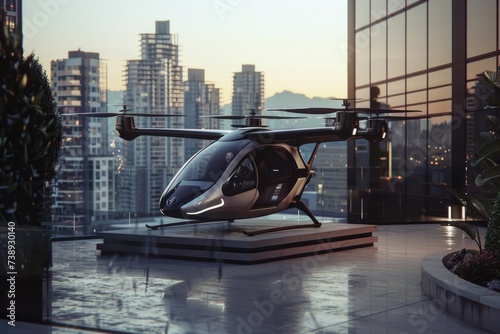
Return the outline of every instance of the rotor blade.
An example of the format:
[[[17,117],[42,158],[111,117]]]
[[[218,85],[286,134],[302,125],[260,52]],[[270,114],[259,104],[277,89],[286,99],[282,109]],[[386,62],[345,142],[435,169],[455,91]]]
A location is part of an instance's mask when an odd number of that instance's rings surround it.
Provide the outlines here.
[[[266,119],[304,119],[308,117],[300,116],[277,116],[267,115],[264,115],[260,116],[256,116],[257,118]]]
[[[401,120],[421,120],[426,118],[418,117],[413,117],[395,116],[378,116],[376,117],[369,117],[365,119],[378,120],[394,121]]]
[[[389,115],[385,116],[372,116],[374,117],[368,116],[363,116],[356,118],[360,121],[369,120],[413,120],[425,119],[427,117],[425,116],[422,117],[418,116],[407,116],[409,117],[401,116],[394,116]],[[327,116],[325,117],[317,117],[321,119],[332,120],[336,120],[336,116]]]
[[[280,111],[296,113],[313,114],[317,115],[322,114],[326,114],[338,112],[347,112],[364,113],[377,115],[385,113],[405,113],[422,112],[418,110],[406,110],[384,109],[357,108],[346,109],[344,108],[316,107],[308,107],[306,108],[274,108],[266,109],[266,111]]]
[[[254,115],[256,116],[248,115],[207,115],[205,116],[201,116],[199,117],[206,118],[210,118],[223,119],[230,120],[251,119],[303,119],[307,117],[297,116],[283,116],[261,115]]]
[[[355,108],[353,109],[346,109],[349,111],[353,111],[359,113],[364,113],[378,115],[387,113],[387,114],[408,113],[420,113],[423,111],[417,110],[409,110],[405,109],[401,110],[395,109],[378,109],[372,108],[374,109],[366,108]]]
[[[118,113],[97,112],[93,113],[92,112],[90,113],[71,113],[61,114],[61,116],[71,116],[92,117],[105,118],[109,117],[124,116],[128,116],[149,117],[184,117],[184,115],[173,115],[161,114],[139,113],[122,113],[124,112]]]
[[[252,128],[255,126],[240,124],[232,124],[231,127],[234,128],[238,129],[247,128]],[[258,127],[262,128],[266,128],[269,126],[265,125],[261,125]]]
[[[211,118],[218,119],[235,120],[239,120],[248,118],[247,116],[241,115],[206,115],[202,116],[199,117],[203,118]]]
[[[314,114],[324,114],[333,113],[339,111],[344,111],[347,109],[341,108],[319,107],[307,107],[303,108],[269,108],[265,110],[268,111],[279,111],[295,113]]]

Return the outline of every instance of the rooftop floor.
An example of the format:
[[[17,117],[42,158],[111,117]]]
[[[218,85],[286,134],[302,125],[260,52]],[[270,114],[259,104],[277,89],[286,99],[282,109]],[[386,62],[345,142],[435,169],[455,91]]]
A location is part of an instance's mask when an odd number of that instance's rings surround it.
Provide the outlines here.
[[[464,248],[477,248],[459,229],[431,224],[378,226],[378,242],[372,247],[355,249],[252,265],[146,258],[135,256],[101,256],[95,247],[100,240],[61,241],[53,243],[52,294],[52,321],[58,325],[48,326],[16,322],[15,329],[0,320],[0,332],[15,333],[93,333],[97,332],[154,333],[395,333],[486,333],[444,312],[440,306],[422,293],[420,282],[420,261],[427,255],[448,250],[452,251]]]

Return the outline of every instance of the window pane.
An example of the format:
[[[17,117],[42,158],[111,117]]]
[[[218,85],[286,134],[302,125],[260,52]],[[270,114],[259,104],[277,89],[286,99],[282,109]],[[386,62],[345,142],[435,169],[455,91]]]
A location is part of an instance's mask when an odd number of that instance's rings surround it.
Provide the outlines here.
[[[388,0],[388,13],[390,14],[402,9],[405,5],[405,2],[400,0]]]
[[[433,67],[451,62],[451,42],[452,38],[451,31],[451,26],[452,0],[441,0],[437,1],[430,1],[428,5],[429,7],[429,67]]]
[[[422,75],[411,77],[407,79],[407,91],[409,92],[417,90],[426,89],[427,87],[427,75],[423,74],[425,75]]]
[[[418,105],[413,105],[407,108],[407,109],[412,110],[416,110],[421,112],[418,113],[411,113],[406,115],[409,117],[423,117],[427,115],[427,104],[416,104]]]
[[[356,24],[355,23],[356,29],[357,29],[368,24],[369,22],[369,0],[356,0],[355,5],[356,18],[355,16]]]
[[[371,22],[376,21],[380,19],[381,18],[386,16],[386,0],[372,0],[371,3]]]
[[[497,10],[497,0],[485,0],[477,1],[467,0],[467,57],[471,57],[496,50],[496,42],[497,26],[496,22]]]
[[[443,117],[435,117],[429,119],[429,135],[428,139],[429,143],[428,157],[429,165],[429,177],[428,181],[429,187],[429,193],[430,197],[447,197],[448,195],[447,186],[451,184],[451,175],[450,171],[451,167],[451,116],[445,116]]]
[[[361,101],[356,101],[356,106],[357,108],[361,108],[365,107],[369,108],[370,96],[370,89],[368,88],[362,88],[364,89],[360,89],[356,90],[356,99]]]
[[[387,60],[386,53],[386,33],[387,31],[386,26],[387,26],[386,21],[384,21],[371,27],[371,82],[374,82],[386,80],[386,68],[387,70],[386,61]]]
[[[388,94],[386,95],[393,95],[403,93],[406,91],[405,88],[405,80],[396,80],[398,81],[389,82],[388,85]]]
[[[7,0],[6,3],[6,10],[9,11],[16,11],[16,1],[14,0]],[[2,2],[3,4],[3,1]]]
[[[497,64],[496,57],[486,59],[482,60],[468,63],[467,66],[467,80],[472,80],[476,79],[477,76],[487,70],[495,71]]]
[[[392,108],[396,108],[407,105],[406,104],[406,98],[405,100],[406,95],[405,94],[401,94],[403,95],[392,96],[387,99],[389,107]]]
[[[438,71],[430,72],[428,76],[429,80],[428,84],[429,88],[437,86],[450,84],[452,80],[451,72],[451,68],[449,68],[442,70]]]
[[[407,12],[407,73],[411,73],[417,71],[425,69],[427,66],[427,8],[425,3],[412,9]]]
[[[442,101],[431,103],[428,104],[428,110],[429,114],[433,114],[451,112],[452,110],[452,105],[451,100],[445,100],[447,101]]]
[[[401,76],[405,74],[405,18],[404,14],[400,14],[388,20],[388,54],[390,57],[388,60],[388,78],[394,77]]]
[[[383,97],[387,96],[387,92],[386,85],[385,83],[383,84],[377,85],[373,85],[376,86],[378,88],[380,93],[379,92],[379,97]]]
[[[389,160],[390,165],[389,169],[390,177],[396,180],[402,180],[406,173],[406,167],[404,162],[405,146],[406,142],[405,139],[406,135],[406,131],[405,122],[401,121],[393,121],[388,124],[389,128],[388,135],[388,141],[390,142],[389,149],[390,153],[389,157],[390,161]]]
[[[416,2],[420,1],[422,0],[407,0],[407,6],[408,6]]]
[[[483,75],[481,75],[475,80],[467,83],[467,87],[469,94],[467,102],[467,110],[479,110],[483,109],[487,106],[500,106],[500,95],[497,89],[492,88],[492,83]]]
[[[452,92],[451,86],[447,86],[434,89],[431,89],[427,92],[429,93],[428,98],[429,101],[433,101],[445,99],[451,99],[451,90]]]
[[[427,90],[413,93],[408,93],[407,96],[407,104],[411,104],[424,103],[427,101]]]
[[[406,158],[407,166],[407,185],[410,192],[414,194],[425,195],[426,191],[425,186],[426,182],[425,177],[426,173],[425,172],[427,165],[427,138],[426,140],[427,123],[427,119],[419,119],[417,120],[411,120],[407,121],[407,160]]]
[[[369,83],[369,63],[370,65],[369,56],[369,36],[368,29],[364,29],[366,30],[361,31],[356,34],[356,86],[364,85]]]
[[[408,121],[407,130],[406,171],[406,191],[405,195],[406,203],[405,211],[407,215],[413,216],[417,217],[422,214],[422,208],[426,208],[427,186],[427,141],[426,137],[427,129],[427,120],[414,120]]]

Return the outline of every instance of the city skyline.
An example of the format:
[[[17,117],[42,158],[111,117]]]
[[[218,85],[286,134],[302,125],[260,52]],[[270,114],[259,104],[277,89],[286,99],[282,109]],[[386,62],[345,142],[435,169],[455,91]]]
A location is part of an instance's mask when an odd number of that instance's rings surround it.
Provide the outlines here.
[[[345,97],[347,90],[347,1],[315,0],[311,2],[275,0],[271,2],[260,0],[249,2],[238,0],[218,0],[201,2],[172,0],[165,2],[154,0],[143,1],[141,9],[134,2],[111,0],[105,2],[66,0],[41,0],[37,2],[23,2],[23,28],[25,53],[38,56],[46,72],[50,72],[50,61],[66,57],[68,51],[80,49],[87,52],[98,52],[108,63],[108,86],[110,90],[124,90],[123,74],[126,60],[139,59],[140,34],[154,32],[155,20],[167,20],[171,21],[171,31],[179,40],[181,55],[180,62],[184,69],[197,68],[205,70],[206,80],[221,88],[221,102],[228,105],[231,101],[233,74],[241,69],[241,64],[253,64],[266,75],[266,97],[285,90],[301,93],[311,97]]]

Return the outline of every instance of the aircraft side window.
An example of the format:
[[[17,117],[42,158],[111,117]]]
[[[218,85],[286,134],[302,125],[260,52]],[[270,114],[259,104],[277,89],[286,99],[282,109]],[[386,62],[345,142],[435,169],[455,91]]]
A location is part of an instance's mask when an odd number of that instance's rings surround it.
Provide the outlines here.
[[[292,175],[292,165],[294,165],[293,159],[287,151],[280,149],[274,148],[266,150],[264,154],[261,158],[259,166],[261,170],[260,173],[263,177],[264,182],[277,182]]]
[[[223,185],[222,189],[224,194],[228,196],[236,195],[237,194],[256,188],[256,169],[255,164],[252,157],[249,155],[239,164],[231,175],[228,181]]]
[[[308,143],[310,144],[305,144],[300,146],[299,149],[300,154],[304,162],[309,162],[313,156],[314,151],[316,144],[317,143]]]

